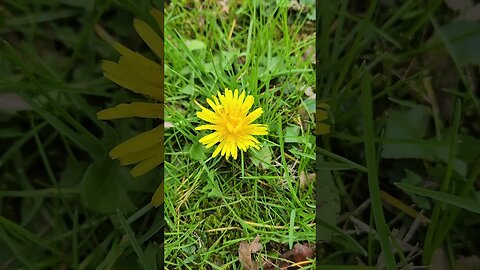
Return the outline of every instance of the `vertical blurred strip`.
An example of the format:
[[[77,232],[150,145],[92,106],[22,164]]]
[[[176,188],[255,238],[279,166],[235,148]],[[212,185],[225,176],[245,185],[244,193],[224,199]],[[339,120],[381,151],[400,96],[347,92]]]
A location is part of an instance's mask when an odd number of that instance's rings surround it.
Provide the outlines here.
[[[164,269],[164,242],[165,236],[164,232],[165,228],[165,220],[164,215],[165,211],[164,206],[164,182],[165,178],[164,173],[164,161],[160,166],[160,175],[161,189],[159,192],[162,199],[162,203],[159,207],[163,218],[162,223],[163,228],[160,232],[161,236],[161,251],[159,263],[159,269]],[[159,7],[161,17],[159,18],[160,24],[160,37],[163,41],[161,47],[161,65],[165,66],[164,55],[164,41],[165,43],[164,34],[164,0],[160,0]],[[161,137],[162,142],[165,142],[164,137],[164,119],[165,113],[162,114],[162,119],[160,119],[161,123],[159,123],[162,127],[162,139]],[[162,94],[161,92],[162,100],[162,109],[164,112],[164,102],[165,100],[164,95],[164,91],[165,87],[162,87]],[[165,68],[163,68],[164,72],[161,75],[161,82],[164,86],[164,78]],[[165,149],[165,147],[162,148]]]
[[[319,237],[320,233],[319,231],[320,225],[319,226],[321,208],[320,205],[321,201],[319,196],[320,184],[320,172],[318,167],[319,156],[318,149],[321,145],[320,140],[320,136],[318,136],[317,131],[318,122],[316,121],[315,133],[316,137],[316,178],[315,185],[316,213],[315,217],[316,229],[316,240],[315,244],[316,260],[316,269],[320,268],[321,242]],[[318,109],[318,105],[320,97],[319,84],[320,75],[319,64],[320,60],[319,54],[320,50],[319,46],[320,42],[321,24],[320,26],[321,2],[324,1],[316,0],[316,19],[315,24],[316,28],[315,45],[315,78],[316,106],[316,112]]]
[[[330,127],[327,123],[330,107],[326,102],[330,97],[331,84],[334,78],[327,71],[330,64],[336,60],[332,58],[333,45],[330,41],[331,37],[330,33],[332,27],[335,23],[335,14],[332,10],[336,4],[329,1],[324,1],[316,0],[316,42],[315,46],[316,50],[315,54],[316,82],[316,111],[315,115],[316,155],[316,183],[315,187],[316,207],[316,265],[318,270],[321,264],[322,252],[322,246],[324,242],[330,242],[336,227],[338,213],[340,209],[339,195],[330,169],[325,164],[324,155],[330,150],[328,138],[324,136],[330,132]]]
[[[160,242],[160,251],[157,269],[164,269],[164,250],[165,236],[164,232],[165,228],[165,219],[164,215],[165,211],[164,200],[165,194],[164,183],[165,177],[164,172],[164,163],[165,157],[163,157],[163,162],[158,166],[159,172],[159,185],[152,199],[152,203],[158,210],[158,214],[162,216],[160,224],[161,228],[157,233],[160,234],[156,237]],[[150,25],[158,26],[157,32],[161,40],[160,63],[164,68],[165,63],[164,50],[164,0],[152,1],[155,9],[150,12],[157,24],[151,23]],[[164,143],[164,115],[165,117],[164,108],[165,96],[164,91],[165,87],[162,87],[160,97],[158,101],[161,105],[162,111],[161,118],[155,119],[155,126],[161,126],[161,136],[160,140]],[[160,76],[161,85],[164,85],[165,80],[164,69],[163,67],[163,72]],[[164,153],[165,146],[161,149]]]

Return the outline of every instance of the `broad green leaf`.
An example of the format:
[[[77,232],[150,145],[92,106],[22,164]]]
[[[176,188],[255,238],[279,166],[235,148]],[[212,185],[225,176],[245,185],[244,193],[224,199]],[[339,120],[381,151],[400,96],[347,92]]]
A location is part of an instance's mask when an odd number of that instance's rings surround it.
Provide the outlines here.
[[[206,44],[203,42],[199,40],[188,40],[190,41],[186,41],[186,45],[189,50],[191,51],[204,49],[206,48]]]
[[[270,166],[270,164],[272,159],[272,155],[269,147],[265,146],[263,147],[258,150],[256,150],[251,149],[251,150],[254,154],[250,157],[252,162],[256,167],[260,166],[264,169],[265,169]]]
[[[310,113],[315,113],[316,111],[316,99],[312,98],[307,98],[309,99],[305,99],[304,102],[306,108],[309,114]]]
[[[187,85],[181,89],[181,91],[183,94],[192,95],[194,94],[195,89],[193,85],[189,84],[190,85]]]
[[[207,197],[212,198],[212,197],[215,198],[215,197],[222,198],[224,197],[222,192],[217,184],[213,182],[209,182],[202,190],[202,192],[207,193],[208,191]]]
[[[290,126],[285,129],[285,141],[286,143],[299,142],[300,127],[298,126]]]
[[[205,152],[205,148],[201,143],[197,142],[190,147],[189,154],[192,159],[197,160],[205,160],[206,158]]]
[[[386,121],[385,132],[384,139],[406,139],[419,140],[423,138],[427,125],[429,117],[429,110],[424,106],[416,105],[407,109],[391,111]],[[381,154],[382,158],[427,158],[431,161],[434,157],[433,153],[427,149],[420,147],[418,143],[413,142],[409,143],[402,142],[400,143],[384,142]],[[445,142],[444,146],[448,147],[448,142]]]
[[[316,192],[318,193],[317,197],[321,199],[317,201],[317,211],[316,209],[317,218],[330,225],[336,227],[338,213],[340,212],[340,199],[338,191],[336,186],[333,180],[330,170],[321,169],[317,168],[317,187]],[[333,231],[329,229],[317,224],[317,239],[323,241],[331,241],[333,233]],[[323,158],[319,155],[317,155],[317,159],[321,162],[323,162]]]
[[[480,55],[478,52],[478,48],[480,48],[480,22],[470,21],[456,21],[454,20],[446,25],[442,26],[440,30],[447,39],[450,46],[452,50],[451,52],[453,57],[457,60],[460,65],[464,65],[471,64],[480,65]]]
[[[440,161],[448,162],[450,145],[448,138],[440,141],[435,138],[423,139],[430,116],[428,108],[424,106],[415,104],[410,104],[408,109],[395,110],[390,113],[386,121],[385,132],[381,157],[393,159],[409,158],[422,159],[432,161]],[[455,172],[463,176],[466,176],[467,166],[465,162],[455,157],[453,164]]]
[[[468,162],[472,162],[475,161],[478,156],[480,152],[480,144],[477,138],[472,137],[467,135],[459,134],[459,141],[458,156],[459,158]]]
[[[128,212],[137,208],[135,206],[131,201],[127,193],[127,189],[121,185],[122,178],[127,179],[131,179],[127,171],[114,164],[114,162],[107,158],[107,159],[93,163],[89,166],[84,175],[81,183],[82,195],[82,199],[86,207],[94,211],[101,213],[113,213],[117,208],[122,210],[122,212]]]

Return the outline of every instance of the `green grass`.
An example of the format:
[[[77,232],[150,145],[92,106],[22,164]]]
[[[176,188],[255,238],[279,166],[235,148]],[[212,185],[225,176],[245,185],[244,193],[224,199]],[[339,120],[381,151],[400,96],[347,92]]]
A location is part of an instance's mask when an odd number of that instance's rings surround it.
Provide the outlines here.
[[[317,52],[320,64],[317,73],[317,86],[322,98],[330,98],[334,124],[329,137],[321,140],[317,150],[324,158],[319,168],[332,174],[335,186],[326,178],[320,179],[317,187],[328,188],[330,193],[337,191],[337,197],[331,195],[319,219],[325,219],[330,225],[321,222],[321,240],[327,241],[317,260],[322,264],[353,264],[359,258],[368,265],[396,269],[410,263],[416,266],[430,265],[431,260],[440,261],[439,249],[447,250],[447,261],[454,265],[458,255],[469,256],[478,254],[478,246],[473,239],[468,241],[466,235],[474,235],[472,225],[479,222],[477,213],[478,197],[473,178],[478,178],[478,128],[474,128],[467,115],[480,115],[477,108],[478,96],[470,93],[476,87],[471,83],[479,74],[466,71],[479,63],[466,46],[478,46],[471,33],[458,39],[460,25],[449,25],[455,14],[439,1],[430,1],[424,4],[416,1],[405,1],[401,3],[374,1],[355,5],[351,1],[321,2],[319,6]],[[386,192],[429,217],[431,222],[417,227],[412,219],[395,206],[382,192]],[[361,232],[353,241],[344,242],[348,231],[359,227]],[[401,243],[419,246],[418,250],[398,250]],[[362,254],[362,250],[355,247],[357,243],[366,248],[369,255]],[[457,216],[458,212],[470,222],[468,226]],[[331,229],[332,223],[343,228],[343,232]],[[335,208],[335,200],[341,200],[342,208]],[[408,240],[403,239],[407,230],[411,230]],[[332,218],[332,213],[341,214],[337,219]],[[344,251],[349,248],[355,252]]]
[[[129,9],[128,1],[104,1],[75,3],[66,1],[43,2],[39,1],[2,1],[0,8],[2,12],[0,28],[2,42],[0,50],[0,94],[13,93],[18,96],[2,96],[5,105],[21,99],[26,105],[9,109],[2,107],[0,114],[0,214],[0,269],[56,269],[60,267],[72,269],[130,269],[150,265],[159,265],[163,260],[161,248],[162,211],[148,206],[156,185],[158,172],[135,180],[116,162],[111,162],[106,154],[119,142],[149,128],[153,124],[137,119],[127,119],[108,124],[96,119],[96,112],[112,104],[143,99],[127,93],[104,78],[100,66],[102,59],[117,60],[118,56],[105,36],[97,35],[95,28],[138,51],[142,40],[132,31],[133,14],[148,14],[149,5],[135,5],[134,9]]]
[[[221,7],[215,4],[194,5],[192,9],[185,8],[187,2],[173,3],[167,7],[165,23],[165,49],[166,67],[165,71],[166,121],[172,123],[173,127],[165,130],[165,216],[167,225],[165,251],[166,267],[170,269],[202,269],[206,267],[213,269],[239,269],[238,250],[240,241],[252,241],[258,233],[264,248],[258,253],[265,258],[275,258],[299,242],[315,242],[315,201],[313,183],[301,188],[299,178],[302,171],[314,173],[313,99],[308,100],[305,90],[309,87],[314,88],[315,82],[312,53],[309,59],[304,59],[304,54],[314,50],[313,22],[305,19],[305,14],[298,13],[288,16],[286,7],[263,3],[256,5],[251,1],[230,3],[230,10],[228,14],[221,12]],[[258,151],[250,150],[233,160],[226,161],[224,157],[210,158],[214,148],[206,149],[197,142],[206,132],[196,132],[194,128],[205,123],[194,114],[201,109],[191,100],[195,100],[207,107],[205,100],[225,88],[244,90],[256,98],[253,108],[262,107],[264,112],[256,123],[268,124],[269,136],[259,136],[262,148]],[[307,118],[301,120],[300,108],[307,113]],[[315,268],[313,261],[307,268]]]
[[[160,124],[156,121],[130,118],[111,121],[97,121],[96,112],[120,103],[146,100],[103,78],[101,60],[117,61],[119,56],[110,43],[115,40],[153,60],[158,60],[133,29],[133,18],[139,18],[154,26],[155,22],[148,12],[153,7],[161,8],[159,2],[123,0],[79,1],[31,1],[3,0],[0,5],[0,269],[161,269],[165,261],[165,269],[241,269],[238,254],[239,244],[259,236],[262,249],[251,258],[274,260],[298,243],[316,243],[317,257],[304,269],[400,269],[405,266],[426,267],[442,261],[452,269],[470,256],[480,257],[479,218],[480,133],[479,78],[479,22],[454,21],[459,14],[442,1],[318,1],[315,19],[313,1],[298,1],[304,11],[285,5],[293,1],[178,1],[165,6],[165,166],[137,179],[130,177],[128,169],[107,156],[116,144]],[[268,125],[269,135],[259,136],[261,151],[250,150],[236,159],[210,158],[214,148],[206,149],[197,141],[207,133],[194,128],[205,123],[195,115],[200,109],[193,100],[207,107],[206,99],[226,88],[244,90],[256,98],[253,108],[262,107],[265,113],[255,122]],[[314,138],[315,104],[304,92],[316,92],[317,101],[329,103],[330,134]],[[149,203],[163,173],[165,177],[165,207],[153,208]],[[299,178],[316,173],[316,181],[301,187]],[[428,219],[414,218],[420,212]]]

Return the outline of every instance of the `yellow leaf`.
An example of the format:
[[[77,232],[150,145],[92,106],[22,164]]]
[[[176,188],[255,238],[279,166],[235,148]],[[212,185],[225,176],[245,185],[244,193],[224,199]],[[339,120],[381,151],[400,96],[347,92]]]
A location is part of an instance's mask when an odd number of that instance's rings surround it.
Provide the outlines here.
[[[118,145],[110,152],[110,156],[114,159],[120,158],[125,156],[128,154],[149,148],[154,146],[159,143],[163,143],[163,124],[149,131],[143,133],[127,140]]]
[[[140,36],[154,53],[163,61],[162,54],[163,56],[163,42],[156,32],[146,23],[145,22],[138,19],[134,19],[134,25],[135,29]]]
[[[103,120],[108,120],[121,118],[132,117],[157,118],[163,118],[163,105],[161,104],[150,103],[138,102],[134,102],[129,104],[120,104],[114,107],[103,110],[97,113],[98,119]]]
[[[151,204],[155,207],[157,207],[164,203],[164,182],[162,182],[158,187],[153,196],[151,200]]]
[[[158,153],[153,156],[142,161],[133,168],[130,172],[134,177],[137,177],[142,175],[148,172],[159,165],[163,162],[163,153]]]
[[[133,152],[119,158],[121,166],[122,165],[128,165],[140,162],[149,158],[159,153],[163,153],[163,143],[159,143],[153,146],[136,152]]]

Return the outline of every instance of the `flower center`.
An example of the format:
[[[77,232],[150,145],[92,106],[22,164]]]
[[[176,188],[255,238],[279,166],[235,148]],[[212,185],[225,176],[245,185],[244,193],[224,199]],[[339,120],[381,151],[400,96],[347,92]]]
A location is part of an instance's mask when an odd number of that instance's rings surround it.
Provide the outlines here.
[[[235,116],[227,115],[226,120],[226,125],[227,129],[230,134],[233,134],[237,133],[237,132],[242,125],[240,123],[240,118]]]

